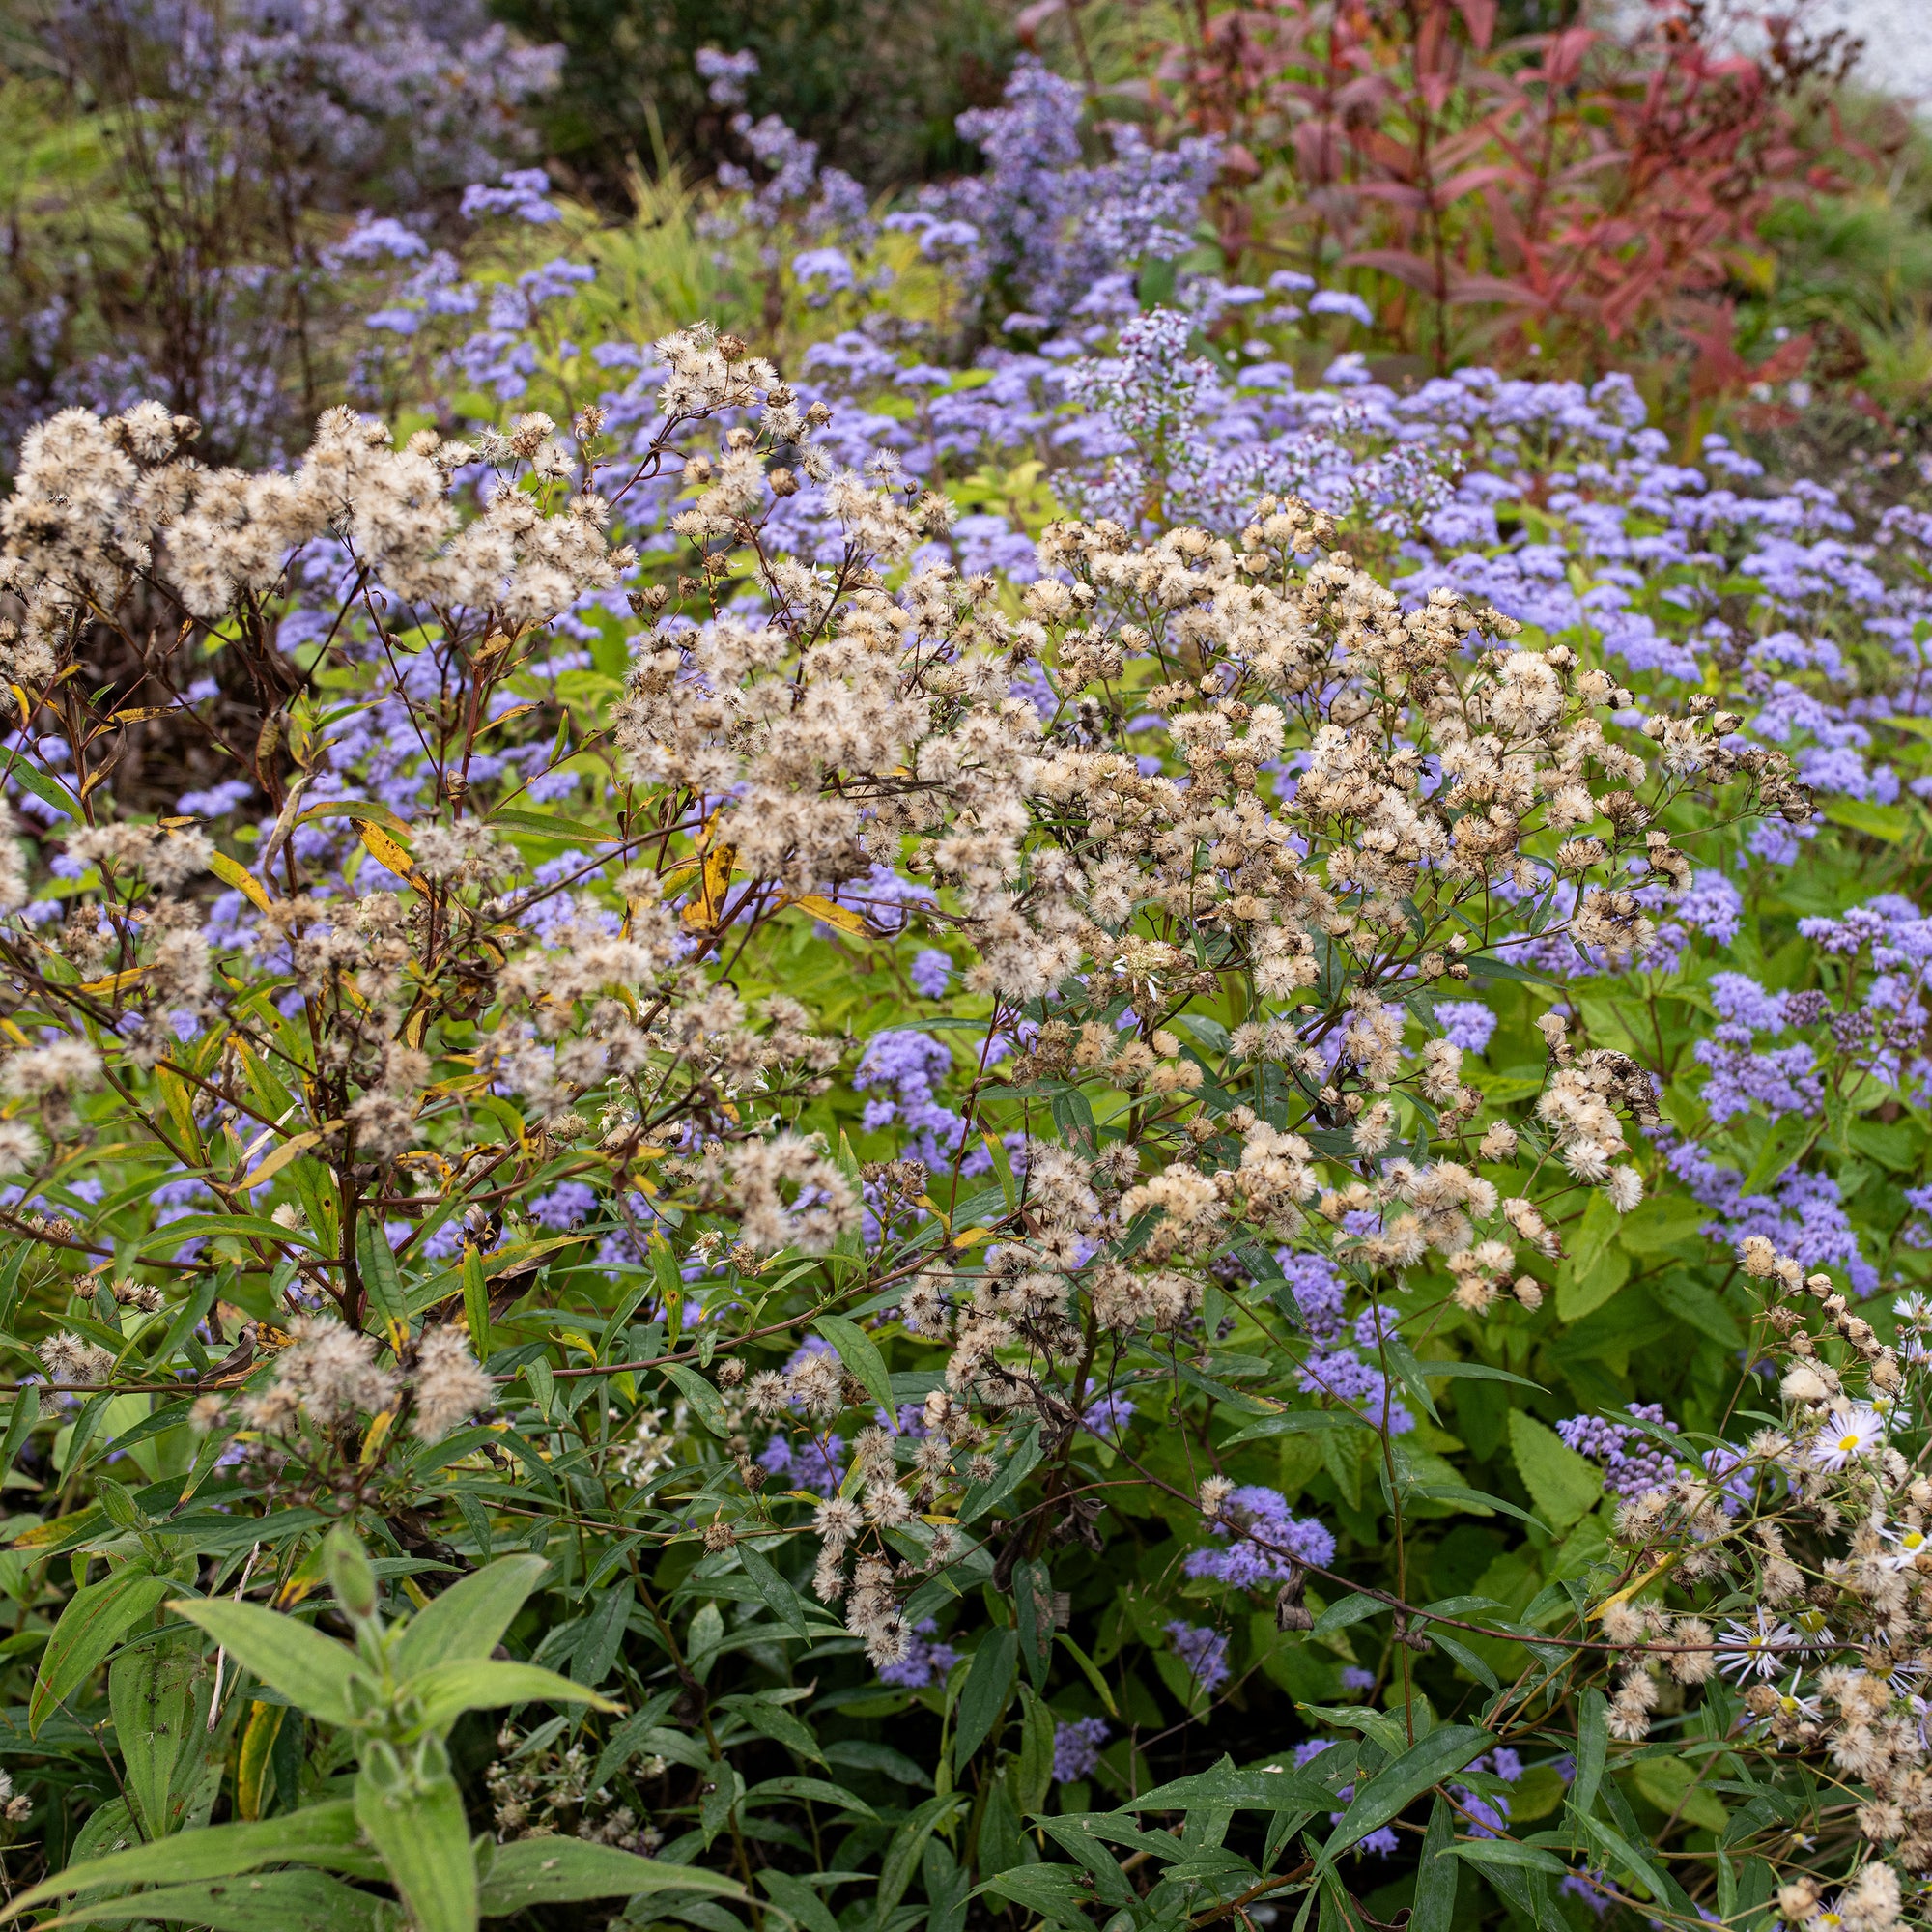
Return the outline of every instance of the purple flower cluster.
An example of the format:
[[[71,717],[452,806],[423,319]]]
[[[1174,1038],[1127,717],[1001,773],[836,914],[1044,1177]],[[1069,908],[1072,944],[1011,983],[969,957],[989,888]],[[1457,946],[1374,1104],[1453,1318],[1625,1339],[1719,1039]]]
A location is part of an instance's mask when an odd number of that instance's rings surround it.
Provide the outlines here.
[[[805,1434],[792,1435],[774,1433],[757,1460],[770,1474],[788,1478],[794,1486],[829,1497],[837,1495],[845,1474],[843,1437],[835,1432],[818,1436]]]
[[[946,1171],[968,1136],[965,1120],[935,1097],[935,1090],[952,1074],[952,1053],[932,1036],[913,1030],[892,1030],[872,1037],[853,1077],[853,1086],[860,1092],[884,1090],[892,1096],[868,1099],[863,1111],[861,1123],[868,1133],[897,1124],[910,1132],[900,1149],[901,1155],[921,1159],[932,1170]],[[977,1144],[967,1152],[960,1169],[969,1176],[990,1167],[990,1156]]]
[[[1629,1499],[1667,1485],[1681,1467],[1683,1459],[1674,1457],[1645,1432],[1610,1418],[1580,1414],[1556,1423],[1557,1434],[1571,1449],[1604,1464],[1605,1492]],[[1678,1426],[1666,1419],[1661,1404],[1629,1404],[1626,1413],[1675,1435]]]
[[[1434,1004],[1433,1013],[1446,1039],[1466,1053],[1481,1055],[1486,1051],[1497,1025],[1495,1013],[1480,1001],[1440,1001]]]
[[[1117,1394],[1108,1394],[1092,1403],[1082,1414],[1082,1426],[1094,1435],[1107,1440],[1117,1440],[1136,1411],[1132,1399]]]
[[[1679,1140],[1666,1125],[1649,1130],[1652,1141],[1664,1153],[1667,1167],[1696,1200],[1713,1210],[1715,1218],[1704,1227],[1708,1237],[1732,1248],[1751,1235],[1764,1236],[1779,1252],[1791,1255],[1808,1269],[1844,1268],[1859,1295],[1870,1294],[1879,1287],[1879,1270],[1861,1254],[1858,1237],[1846,1215],[1839,1187],[1831,1176],[1793,1168],[1781,1175],[1767,1194],[1744,1195],[1742,1172],[1712,1157],[1695,1142]]]
[[[1334,1537],[1317,1519],[1294,1519],[1280,1492],[1258,1485],[1234,1489],[1211,1524],[1215,1534],[1229,1539],[1227,1546],[1196,1549],[1184,1560],[1184,1575],[1209,1578],[1239,1588],[1256,1588],[1289,1579],[1298,1563],[1324,1568],[1334,1560]]]
[[[1350,1331],[1344,1320],[1347,1283],[1338,1265],[1322,1254],[1282,1251],[1276,1257],[1293,1302],[1312,1346],[1301,1366],[1298,1384],[1305,1393],[1324,1395],[1357,1409],[1371,1425],[1401,1435],[1414,1429],[1414,1417],[1391,1396],[1386,1377],[1361,1351],[1374,1352],[1375,1334],[1355,1334],[1356,1348],[1346,1346]]]
[[[924,1619],[906,1632],[903,1650],[896,1660],[880,1667],[878,1675],[883,1682],[899,1688],[922,1689],[944,1679],[959,1656],[958,1650],[935,1638],[937,1625],[932,1619]]]
[[[1773,1121],[1786,1113],[1814,1111],[1823,1101],[1823,1090],[1811,1046],[1800,1042],[1783,1048],[1754,1048],[1751,1043],[1756,1033],[1781,1031],[1787,1024],[1787,996],[1768,991],[1745,975],[1723,971],[1712,977],[1708,990],[1721,1019],[1712,1038],[1695,1042],[1694,1057],[1710,1070],[1703,1097],[1715,1124],[1761,1106]]]
[[[1199,204],[1220,166],[1220,143],[1210,138],[1185,139],[1169,151],[1150,148],[1136,128],[1122,123],[1108,127],[1115,159],[1095,166],[1083,163],[1080,131],[1084,100],[1080,90],[1029,56],[1016,63],[999,107],[967,111],[957,122],[959,134],[980,149],[987,163],[980,174],[923,192],[916,212],[890,219],[919,234],[924,253],[955,264],[961,279],[987,306],[986,321],[1011,334],[1043,333],[1110,302],[1133,307],[1124,270],[1144,260],[1173,260],[1187,250]]]
[[[1101,1749],[1112,1733],[1104,1719],[1090,1717],[1061,1722],[1056,1725],[1051,1775],[1055,1782],[1065,1784],[1087,1778],[1098,1763]]]
[[[1228,1636],[1220,1632],[1177,1620],[1167,1623],[1165,1630],[1175,1652],[1187,1667],[1200,1693],[1212,1693],[1226,1682],[1230,1673],[1227,1660]]]

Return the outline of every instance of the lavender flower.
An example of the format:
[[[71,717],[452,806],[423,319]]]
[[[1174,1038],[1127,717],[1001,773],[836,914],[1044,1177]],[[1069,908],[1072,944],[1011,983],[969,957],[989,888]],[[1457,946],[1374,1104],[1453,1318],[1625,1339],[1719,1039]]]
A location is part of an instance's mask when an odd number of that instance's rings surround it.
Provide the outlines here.
[[[1198,1691],[1209,1695],[1228,1680],[1229,1668],[1226,1659],[1228,1640],[1226,1634],[1207,1627],[1195,1626],[1177,1620],[1168,1623],[1165,1628],[1175,1652],[1188,1667]]]
[[[1286,1500],[1278,1492],[1255,1485],[1234,1489],[1211,1526],[1216,1534],[1231,1539],[1228,1547],[1196,1549],[1184,1560],[1184,1575],[1217,1580],[1237,1588],[1255,1588],[1288,1579],[1298,1563],[1323,1568],[1333,1561],[1335,1546],[1332,1534],[1316,1520],[1291,1517]]]
[[[1447,1039],[1464,1052],[1480,1055],[1486,1051],[1497,1024],[1495,1014],[1483,1003],[1475,1001],[1445,1001],[1434,1003],[1434,1013]]]
[[[1112,1733],[1104,1719],[1089,1717],[1057,1723],[1055,1731],[1052,1775],[1055,1782],[1065,1784],[1087,1778],[1099,1762],[1101,1748]]]
[[[925,1619],[914,1625],[905,1634],[903,1650],[897,1659],[881,1666],[878,1673],[882,1682],[901,1688],[922,1689],[945,1678],[960,1655],[955,1648],[934,1638],[937,1626],[933,1619]]]

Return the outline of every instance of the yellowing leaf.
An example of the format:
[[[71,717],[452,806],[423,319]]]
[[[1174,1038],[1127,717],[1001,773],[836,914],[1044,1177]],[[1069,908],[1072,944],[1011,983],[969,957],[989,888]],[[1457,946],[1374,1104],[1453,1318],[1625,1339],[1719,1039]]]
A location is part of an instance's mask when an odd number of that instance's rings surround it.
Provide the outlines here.
[[[378,862],[420,891],[424,889],[423,882],[415,871],[409,852],[399,841],[374,823],[359,819],[355,821],[359,840],[365,848]]]
[[[286,1705],[253,1702],[242,1741],[236,1778],[237,1807],[243,1821],[260,1819],[271,1760],[272,1748],[288,1710]]]
[[[226,854],[214,852],[208,861],[209,869],[229,886],[240,891],[260,910],[269,911],[272,902],[262,883],[235,859]]]
[[[697,895],[685,908],[681,917],[687,929],[694,931],[714,931],[720,923],[730,880],[735,867],[735,846],[720,845],[705,855]]]
[[[103,997],[116,997],[138,982],[149,970],[144,966],[136,966],[81,985],[79,990],[88,995]]]
[[[872,932],[861,915],[820,895],[785,895],[779,902],[781,907],[794,907],[808,913],[813,918],[858,937],[872,937]]]
[[[270,1153],[243,1179],[242,1187],[251,1189],[264,1183],[309,1148],[317,1144],[323,1137],[321,1131],[310,1131],[286,1140]]]
[[[372,1465],[381,1455],[384,1445],[395,1420],[395,1410],[385,1409],[374,1417],[366,1432],[359,1458],[359,1466],[366,1468]],[[397,1325],[393,1321],[390,1325],[393,1346],[393,1331]]]

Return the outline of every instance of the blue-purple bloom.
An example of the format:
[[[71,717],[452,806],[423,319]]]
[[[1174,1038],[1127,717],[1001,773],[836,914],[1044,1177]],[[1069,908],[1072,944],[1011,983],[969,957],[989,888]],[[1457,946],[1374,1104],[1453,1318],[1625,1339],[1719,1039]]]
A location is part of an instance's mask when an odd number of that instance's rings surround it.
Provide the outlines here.
[[[1058,1723],[1055,1730],[1052,1776],[1055,1782],[1064,1784],[1086,1778],[1098,1763],[1102,1747],[1111,1734],[1105,1719],[1090,1717]]]
[[[1168,1623],[1165,1630],[1175,1652],[1188,1667],[1199,1692],[1211,1693],[1227,1681],[1229,1669],[1226,1660],[1228,1636],[1211,1629],[1176,1620]]]
[[[1261,1486],[1245,1486],[1233,1490],[1211,1525],[1215,1534],[1231,1539],[1227,1547],[1196,1549],[1184,1560],[1184,1575],[1217,1580],[1237,1588],[1256,1588],[1289,1579],[1299,1563],[1324,1568],[1334,1559],[1334,1537],[1317,1519],[1294,1519],[1280,1492]]]

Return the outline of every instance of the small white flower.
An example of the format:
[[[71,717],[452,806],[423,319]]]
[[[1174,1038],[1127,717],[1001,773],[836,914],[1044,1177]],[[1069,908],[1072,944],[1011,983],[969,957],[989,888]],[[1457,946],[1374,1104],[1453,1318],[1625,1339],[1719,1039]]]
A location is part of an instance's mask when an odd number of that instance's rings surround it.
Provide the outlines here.
[[[1833,1408],[1811,1444],[1810,1455],[1813,1464],[1829,1473],[1840,1473],[1854,1462],[1868,1458],[1882,1443],[1885,1432],[1884,1420],[1867,1405]]]
[[[1898,1571],[1911,1568],[1919,1552],[1932,1548],[1932,1536],[1922,1527],[1908,1525],[1887,1526],[1880,1529],[1881,1538],[1894,1547],[1883,1560],[1888,1568]]]
[[[1733,1621],[1722,1628],[1717,1655],[1719,1670],[1727,1675],[1736,1675],[1740,1682],[1751,1675],[1766,1679],[1776,1675],[1783,1661],[1801,1640],[1788,1625],[1773,1619],[1761,1605],[1755,1612],[1752,1626]]]

